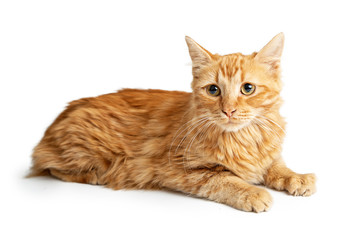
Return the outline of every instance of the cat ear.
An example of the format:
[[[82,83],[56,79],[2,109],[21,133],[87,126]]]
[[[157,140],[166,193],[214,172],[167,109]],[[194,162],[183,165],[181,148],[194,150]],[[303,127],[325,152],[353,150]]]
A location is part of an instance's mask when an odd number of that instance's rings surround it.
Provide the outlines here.
[[[277,69],[279,67],[281,55],[283,50],[284,42],[284,35],[283,33],[279,33],[264,47],[259,51],[255,57],[255,60],[260,61],[258,62],[269,64],[273,69]]]
[[[197,43],[191,38],[187,36],[186,35],[185,39],[188,46],[190,56],[192,60],[193,74],[196,75],[196,74],[201,67],[208,65],[212,61],[213,55],[208,51]]]

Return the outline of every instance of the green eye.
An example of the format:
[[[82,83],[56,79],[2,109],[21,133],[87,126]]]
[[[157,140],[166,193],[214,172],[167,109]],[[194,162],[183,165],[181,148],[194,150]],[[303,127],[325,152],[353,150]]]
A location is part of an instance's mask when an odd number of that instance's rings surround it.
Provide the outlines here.
[[[214,96],[219,96],[221,92],[219,87],[215,85],[208,85],[206,88],[207,91],[209,95]]]
[[[241,88],[241,93],[245,95],[252,95],[250,94],[254,93],[255,89],[255,86],[251,84],[247,83],[246,83],[242,85]]]

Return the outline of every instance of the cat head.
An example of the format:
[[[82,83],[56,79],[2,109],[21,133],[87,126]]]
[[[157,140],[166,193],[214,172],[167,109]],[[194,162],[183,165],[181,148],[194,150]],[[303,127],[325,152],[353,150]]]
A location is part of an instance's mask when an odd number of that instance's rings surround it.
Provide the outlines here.
[[[189,37],[186,37],[186,41],[189,48],[189,52],[192,60],[192,65],[193,79],[192,84],[194,105],[197,116],[206,117],[211,121],[214,122],[224,130],[229,132],[236,131],[250,124],[263,115],[280,105],[281,100],[279,95],[281,90],[280,71],[280,58],[282,53],[284,41],[284,36],[281,32],[273,38],[270,42],[257,53],[249,55],[244,55],[240,53],[225,55],[212,54]]]

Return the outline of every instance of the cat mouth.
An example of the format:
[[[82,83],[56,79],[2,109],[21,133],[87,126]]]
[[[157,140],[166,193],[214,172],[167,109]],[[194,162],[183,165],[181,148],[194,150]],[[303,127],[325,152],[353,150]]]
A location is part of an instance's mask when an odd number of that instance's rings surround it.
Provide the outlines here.
[[[235,118],[237,119],[231,118],[226,118],[228,119],[223,119],[220,123],[220,125],[225,131],[232,132],[240,130],[240,129],[249,124],[250,120],[249,118]]]
[[[233,119],[235,118],[229,118],[225,124],[234,124],[241,125],[246,123],[250,121],[250,118],[239,118]]]
[[[252,115],[247,115],[243,114],[240,116],[234,116],[229,118],[229,117],[222,116],[219,118],[217,118],[215,122],[216,122],[219,127],[228,132],[234,132],[239,130],[251,124],[253,117]]]
[[[226,125],[238,125],[242,123],[236,122],[234,121],[230,119],[231,120],[227,120],[229,121],[224,124]]]

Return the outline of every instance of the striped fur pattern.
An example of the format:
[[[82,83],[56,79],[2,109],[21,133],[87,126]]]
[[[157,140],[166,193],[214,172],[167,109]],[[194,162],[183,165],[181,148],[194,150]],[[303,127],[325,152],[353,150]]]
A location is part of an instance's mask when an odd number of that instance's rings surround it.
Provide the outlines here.
[[[169,189],[213,200],[246,211],[262,212],[270,208],[272,200],[267,190],[256,185],[260,184],[295,195],[308,196],[315,192],[315,176],[311,174],[298,174],[287,168],[281,157],[281,147],[285,133],[285,122],[278,112],[281,104],[280,58],[283,46],[283,34],[276,35],[260,52],[249,55],[244,55],[239,53],[221,56],[209,52],[190,38],[186,37],[193,66],[192,92],[126,89],[113,93],[91,98],[86,98],[71,102],[47,130],[33,153],[33,165],[29,176],[50,175],[65,181],[103,185],[113,189]],[[246,82],[256,87],[252,95],[242,95],[241,88]],[[216,85],[220,90],[219,96],[212,96],[207,90],[209,85]]]

